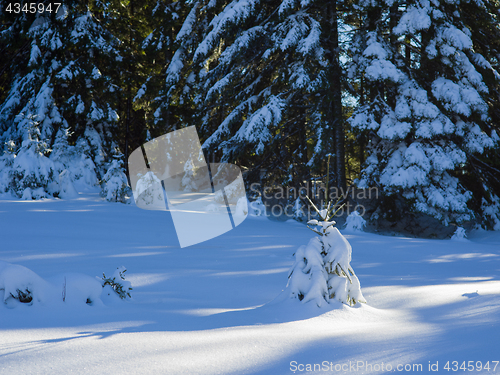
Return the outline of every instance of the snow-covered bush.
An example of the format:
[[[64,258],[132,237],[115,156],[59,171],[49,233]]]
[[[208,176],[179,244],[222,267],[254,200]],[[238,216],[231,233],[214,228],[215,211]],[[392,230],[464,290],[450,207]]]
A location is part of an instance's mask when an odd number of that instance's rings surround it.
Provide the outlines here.
[[[103,274],[102,282],[102,287],[110,286],[115,293],[122,299],[131,298],[130,291],[132,291],[131,283],[125,279],[124,273],[128,270],[123,266],[117,268],[111,278],[106,277],[104,273]]]
[[[214,181],[217,181],[217,185],[223,186],[223,192],[222,189],[216,191],[214,198],[216,202],[223,205],[225,201],[224,197],[224,193],[229,204],[236,204],[240,198],[246,196],[245,187],[242,179],[236,178],[232,181],[228,181],[227,179],[222,179],[215,174]],[[227,183],[225,186],[223,182]],[[233,177],[237,176],[230,176]]]
[[[164,195],[162,186],[161,182],[158,178],[153,172],[149,171],[143,175],[138,175],[139,178],[136,184],[136,186],[133,192],[135,201],[137,205],[144,209],[164,209],[165,207]]]
[[[235,215],[242,217],[246,217],[248,214],[248,201],[245,195],[244,197],[239,198],[236,205],[234,212]]]
[[[41,188],[42,192],[42,197],[46,196],[45,192],[49,184],[53,179],[55,172],[54,163],[43,154],[44,143],[30,138],[23,141],[22,145],[17,155],[13,161],[11,173],[11,189],[14,194],[21,198],[25,196],[26,199],[31,199],[32,195],[31,192]]]
[[[32,304],[34,300],[38,302],[42,300],[44,296],[45,283],[41,278],[32,271],[20,265],[15,265],[0,261],[0,296],[3,303],[11,307],[15,300],[24,303],[28,303]],[[1,294],[3,291],[3,297]]]
[[[31,303],[33,299],[33,297],[31,292],[28,288],[23,291],[19,289],[16,290],[17,293],[15,294],[10,293],[10,296],[15,299],[22,303]]]
[[[52,186],[49,186],[49,193],[58,196],[63,199],[76,197],[77,193],[76,183],[80,189],[84,189],[96,186],[97,180],[95,169],[95,164],[92,162],[90,154],[90,147],[87,140],[81,136],[73,147],[67,140],[72,135],[68,127],[61,127],[57,132],[50,158],[54,163],[55,167],[59,174],[58,179],[54,179]]]
[[[192,160],[188,159],[184,166],[184,175],[181,180],[181,189],[187,192],[191,192],[198,191],[199,188],[197,179],[198,175]]]
[[[9,307],[16,307],[19,303],[34,304],[56,304],[61,303],[93,305],[95,303],[102,303],[100,299],[101,295],[101,288],[100,284],[96,278],[81,274],[71,273],[60,275],[50,282],[45,280],[29,269],[23,266],[8,263],[0,261],[0,300]]]
[[[345,229],[347,232],[351,232],[362,231],[366,224],[366,220],[356,211],[354,211],[350,214],[349,214],[347,218],[346,217]]]
[[[124,274],[126,270],[124,266],[117,268],[112,278],[107,278],[104,274],[102,279],[78,273],[65,273],[46,280],[27,268],[22,266],[0,261],[0,300],[8,307],[13,308],[21,303],[30,304],[56,305],[62,303],[74,305],[102,305],[107,292],[116,293],[121,299],[130,298],[131,283],[125,280]]]
[[[266,211],[266,207],[262,201],[262,197],[259,196],[256,200],[249,203],[249,214],[253,216],[261,216],[265,215]]]
[[[333,211],[335,206],[330,203],[326,209],[319,210],[310,202],[317,212],[321,221],[311,220],[307,223],[316,227],[311,229],[319,236],[310,240],[307,246],[302,246],[295,252],[295,262],[291,270],[287,287],[292,298],[297,298],[303,302],[314,301],[319,308],[325,303],[336,301],[352,306],[359,302],[366,302],[362,294],[359,281],[350,264],[352,251],[351,246],[345,237],[334,226],[336,221],[329,221],[336,215]]]
[[[306,220],[307,220],[307,216],[305,212],[304,211],[304,206],[300,197],[299,198],[298,196],[293,205],[293,218],[298,221],[302,222]]]
[[[465,229],[462,227],[457,227],[457,228],[452,237],[451,238],[452,240],[459,241],[466,241],[466,237],[467,237]]]
[[[76,196],[78,194],[73,184],[73,179],[70,172],[66,169],[59,174],[59,197],[64,198],[72,198]]]
[[[75,182],[86,187],[98,185],[98,178],[97,174],[98,170],[93,160],[95,160],[90,144],[91,139],[89,139],[84,136],[79,138],[76,143],[74,148],[76,157],[71,162],[69,166],[72,170],[75,177]]]
[[[53,287],[57,293],[54,293],[58,299],[62,299],[66,304],[73,304],[82,306],[85,304],[91,306],[98,305],[102,305],[101,294],[102,296],[102,289],[98,278],[83,274],[77,273],[66,273],[54,279],[55,283]]]
[[[492,229],[496,231],[500,231],[500,198],[494,194],[491,194],[491,204],[485,199],[483,197],[481,208],[483,212],[485,217],[490,221]]]
[[[130,188],[128,184],[127,178],[122,165],[124,163],[120,160],[114,159],[108,169],[101,182],[102,191],[101,192],[101,196],[105,197],[107,201],[116,202],[127,203],[129,197],[131,193]]]
[[[4,152],[6,153],[0,154],[0,194],[7,192],[9,189],[10,182],[9,173],[11,167],[13,162],[14,156],[8,152]],[[0,152],[1,153],[1,149]]]
[[[185,161],[183,175],[180,182],[180,190],[187,192],[199,192],[203,190],[207,191],[211,189],[211,185],[209,171],[207,167],[201,166],[203,163],[192,155],[191,154],[186,162]]]

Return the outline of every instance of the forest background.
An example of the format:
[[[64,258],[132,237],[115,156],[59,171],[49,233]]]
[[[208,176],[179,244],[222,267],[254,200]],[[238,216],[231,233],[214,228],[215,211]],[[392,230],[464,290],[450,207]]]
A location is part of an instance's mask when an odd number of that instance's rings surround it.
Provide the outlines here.
[[[28,200],[52,196],[64,198],[91,186],[100,186],[104,198],[125,203],[130,195],[125,161],[132,151],[154,137],[195,124],[208,161],[235,163],[243,169],[246,185],[258,182],[261,187],[300,188],[318,180],[341,192],[349,187],[378,189],[376,208],[369,219],[382,218],[395,222],[410,214],[429,216],[445,225],[469,223],[500,231],[500,3],[495,0],[333,0],[308,0],[68,1],[59,3],[51,1],[1,1],[0,28],[0,191]]]

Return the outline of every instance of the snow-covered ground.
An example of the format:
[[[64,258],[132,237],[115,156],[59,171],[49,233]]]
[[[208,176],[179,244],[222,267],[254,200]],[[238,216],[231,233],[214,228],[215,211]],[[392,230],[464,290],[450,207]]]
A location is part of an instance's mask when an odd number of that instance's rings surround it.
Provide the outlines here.
[[[288,272],[294,261],[293,253],[301,245],[305,245],[314,234],[303,225],[293,221],[278,222],[262,217],[250,217],[234,230],[212,240],[184,249],[180,249],[169,213],[141,210],[133,205],[105,203],[92,193],[72,200],[23,201],[0,198],[0,276],[8,268],[14,276],[24,271],[62,292],[65,276],[67,281],[66,299],[47,296],[29,306],[9,299],[7,304],[0,302],[0,374],[248,374],[347,373],[430,372],[429,366],[440,373],[464,372],[489,373],[500,372],[500,232],[475,232],[465,241],[425,240],[360,233],[346,235],[353,248],[352,262],[368,304],[355,308],[337,305],[332,309],[318,309],[314,303],[303,304],[296,300],[274,300],[286,286]],[[104,272],[108,277],[121,265],[127,268],[126,277],[132,284],[131,300],[121,300],[103,295],[90,305],[70,297],[78,294],[75,285],[89,285]]]

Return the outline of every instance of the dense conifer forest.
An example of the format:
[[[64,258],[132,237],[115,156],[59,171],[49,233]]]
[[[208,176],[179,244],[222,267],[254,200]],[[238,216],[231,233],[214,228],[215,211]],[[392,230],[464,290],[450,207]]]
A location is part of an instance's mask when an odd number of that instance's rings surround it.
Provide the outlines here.
[[[300,188],[313,181],[328,181],[330,189],[378,188],[380,214],[398,216],[411,212],[428,215],[447,225],[473,221],[487,229],[500,229],[500,3],[496,0],[296,0],[72,1],[45,1],[3,1],[0,22],[0,192],[26,199],[71,196],[73,191],[99,185],[106,200],[125,202],[130,194],[127,179],[127,156],[144,142],[174,130],[196,125],[207,160],[235,163],[243,169],[246,184]]]

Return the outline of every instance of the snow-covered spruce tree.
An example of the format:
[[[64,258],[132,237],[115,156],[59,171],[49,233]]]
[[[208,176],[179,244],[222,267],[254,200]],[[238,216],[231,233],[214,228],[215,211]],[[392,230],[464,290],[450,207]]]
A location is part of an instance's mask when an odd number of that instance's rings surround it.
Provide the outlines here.
[[[107,199],[107,201],[114,202],[128,203],[131,195],[131,189],[130,189],[123,165],[122,156],[123,155],[117,154],[112,161],[101,181],[102,188],[101,192],[101,196]]]
[[[353,211],[347,216],[345,226],[345,231],[348,232],[357,232],[362,231],[366,224],[366,220],[356,211]]]
[[[498,57],[500,53],[500,3],[491,1],[472,1],[458,3],[460,18],[471,34],[470,37],[473,42],[474,53],[472,56],[477,70],[482,74],[484,83],[488,89],[487,101],[489,118],[488,125],[500,135],[500,87],[498,83],[500,78],[500,61]],[[470,155],[468,159],[468,173],[471,177],[466,187],[475,192],[476,202],[481,203],[480,210],[487,227],[500,231],[500,151],[497,147],[483,150],[481,154]],[[481,180],[481,184],[476,183]]]
[[[74,184],[75,182],[82,187],[89,186],[95,186],[98,180],[95,171],[95,165],[92,160],[89,146],[87,142],[84,138],[80,138],[75,146],[69,145],[69,140],[71,133],[69,129],[63,125],[57,131],[50,155],[50,158],[54,163],[56,171],[61,171],[59,175],[59,183],[57,187],[57,181],[53,182],[56,186],[54,192],[59,191],[58,196],[62,198],[70,198],[76,196],[77,193]]]
[[[60,174],[66,170],[64,182],[80,180],[84,176],[96,176],[84,179],[94,184],[105,175],[109,164],[109,152],[113,146],[113,132],[118,116],[112,107],[115,87],[105,73],[119,57],[116,50],[117,40],[100,26],[87,6],[75,1],[70,1],[57,8],[53,5],[52,12],[22,13],[2,33],[2,42],[16,55],[5,67],[11,71],[13,77],[4,102],[0,104],[0,144],[7,146],[9,155],[18,157],[26,144],[34,141],[43,146],[43,150],[37,145],[37,152],[49,157],[55,168],[49,180],[40,185],[45,194],[59,195]],[[21,198],[25,189],[18,169],[10,162],[11,170],[8,174],[10,191]],[[85,158],[79,149],[85,147]]]
[[[33,199],[46,197],[46,192],[54,190],[53,182],[56,172],[54,164],[45,154],[48,152],[46,143],[40,139],[40,130],[36,121],[32,118],[28,118],[20,121],[20,125],[27,136],[22,142],[21,146],[18,150],[16,157],[12,160],[11,169],[9,174],[10,180],[10,187],[11,191],[16,192],[18,196],[24,199]]]
[[[206,111],[204,121],[208,126],[210,136],[203,145],[208,149],[221,154],[223,160],[236,161],[252,168],[256,174],[261,167],[273,172],[266,177],[277,182],[298,186],[313,171],[319,171],[324,151],[332,147],[328,121],[327,116],[330,103],[327,90],[330,64],[325,53],[323,28],[327,29],[317,9],[319,2],[274,1],[264,3],[257,1],[233,1],[219,11],[210,23],[211,29],[195,53],[195,61],[203,63],[204,84],[200,99],[210,111]],[[236,30],[231,38],[225,37],[227,30]]]
[[[318,210],[314,204],[309,202],[317,212],[320,220],[311,220],[307,223],[316,227],[311,229],[320,237],[315,237],[310,240],[307,246],[302,246],[295,252],[295,262],[289,275],[287,290],[292,298],[297,298],[303,302],[314,301],[319,308],[325,303],[336,301],[352,306],[359,302],[366,303],[361,291],[359,281],[350,264],[352,249],[346,238],[333,226],[337,223],[331,219],[335,216],[334,210],[336,206],[329,203],[325,209]]]
[[[468,28],[455,13],[461,1],[443,3],[423,1],[411,1],[403,8],[391,1],[364,2],[360,0],[357,5],[363,15],[361,26],[352,43],[352,64],[349,76],[360,84],[360,103],[349,122],[354,128],[370,133],[367,159],[358,186],[379,186],[386,196],[401,196],[409,202],[414,211],[428,214],[445,222],[460,222],[471,219],[478,210],[474,200],[481,202],[480,194],[469,186],[470,160],[490,148],[498,147],[498,136],[492,127],[487,103],[489,92],[479,68],[484,58],[475,52]]]
[[[170,15],[180,15],[184,22],[179,25],[172,20],[176,33],[157,31],[144,42],[151,46],[160,45],[164,48],[168,41],[174,48],[165,70],[165,84],[156,97],[155,123],[164,123],[168,120],[173,128],[196,124],[209,156],[217,160],[236,162],[250,168],[249,179],[258,179],[262,168],[272,172],[266,177],[298,186],[312,172],[317,173],[322,167],[323,154],[334,146],[332,139],[338,108],[332,111],[331,88],[341,88],[328,82],[333,70],[333,56],[337,54],[330,31],[332,15],[324,15],[325,3],[328,7],[332,2],[318,1],[262,1],[258,0],[200,1],[175,3],[175,11]],[[152,79],[145,85],[144,98],[148,95]]]
[[[302,201],[301,197],[297,197],[293,202],[293,206],[292,210],[293,214],[293,218],[298,221],[302,222],[307,220],[307,216],[305,212],[305,206],[303,202]]]

